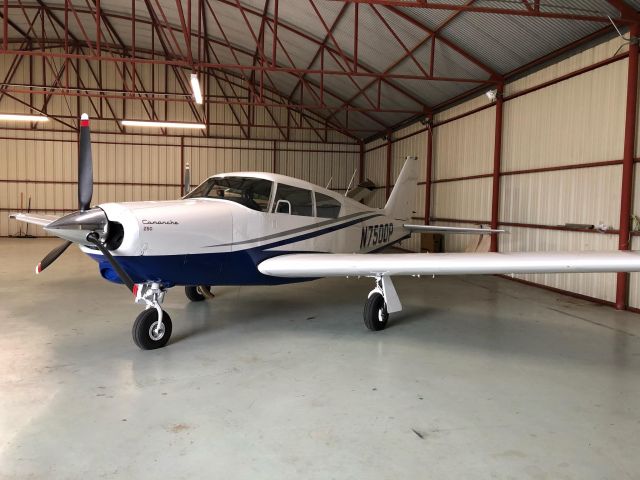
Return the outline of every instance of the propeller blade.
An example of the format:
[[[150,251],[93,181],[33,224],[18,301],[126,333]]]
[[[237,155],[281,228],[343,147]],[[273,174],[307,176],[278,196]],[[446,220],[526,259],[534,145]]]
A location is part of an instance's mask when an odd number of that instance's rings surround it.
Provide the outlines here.
[[[93,178],[92,159],[90,135],[89,118],[87,114],[82,113],[80,123],[80,129],[78,159],[78,191],[79,209],[83,211],[87,210],[90,206],[93,190]]]
[[[60,245],[49,252],[41,261],[36,267],[35,271],[37,275],[40,273],[55,261],[72,243],[71,241],[66,241]]]
[[[87,240],[98,248],[113,268],[120,278],[130,291],[134,292],[134,282],[124,269],[120,265],[113,256],[104,244],[100,241],[97,233],[93,232],[87,235]]]

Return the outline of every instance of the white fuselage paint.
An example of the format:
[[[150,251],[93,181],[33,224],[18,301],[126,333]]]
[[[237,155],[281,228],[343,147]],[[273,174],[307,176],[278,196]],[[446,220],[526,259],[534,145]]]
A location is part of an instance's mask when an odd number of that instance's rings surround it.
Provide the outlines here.
[[[167,201],[153,201],[100,204],[109,220],[121,223],[124,228],[124,237],[121,246],[112,252],[116,257],[143,257],[210,254],[236,252],[257,249],[271,255],[286,252],[364,253],[381,249],[402,239],[411,233],[402,225],[408,220],[391,218],[384,214],[384,210],[368,207],[334,192],[301,180],[275,174],[252,172],[241,172],[216,176],[237,176],[259,178],[274,181],[269,210],[273,210],[273,197],[279,183],[306,189],[329,196],[339,201],[342,206],[338,218],[333,219],[256,211],[229,200],[210,198],[198,198]],[[100,254],[87,246],[81,246],[83,251],[95,257]]]

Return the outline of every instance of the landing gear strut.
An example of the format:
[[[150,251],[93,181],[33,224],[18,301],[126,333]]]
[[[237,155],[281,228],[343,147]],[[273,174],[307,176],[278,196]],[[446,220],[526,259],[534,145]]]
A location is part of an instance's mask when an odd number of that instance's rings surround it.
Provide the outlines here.
[[[365,325],[369,330],[378,331],[385,329],[389,318],[389,313],[397,312],[402,310],[402,306],[400,302],[390,277],[384,275],[375,277],[376,281],[376,286],[369,294],[364,306],[363,317]]]
[[[146,304],[146,309],[137,316],[132,329],[133,340],[138,347],[144,350],[150,350],[164,347],[169,341],[172,331],[172,323],[170,317],[161,307],[166,291],[159,283],[153,283],[137,284],[134,289],[136,295],[135,302],[141,304]]]
[[[200,285],[196,286],[185,286],[185,293],[187,297],[191,301],[202,301],[209,298],[213,298],[215,296],[211,291],[211,287],[207,285]]]

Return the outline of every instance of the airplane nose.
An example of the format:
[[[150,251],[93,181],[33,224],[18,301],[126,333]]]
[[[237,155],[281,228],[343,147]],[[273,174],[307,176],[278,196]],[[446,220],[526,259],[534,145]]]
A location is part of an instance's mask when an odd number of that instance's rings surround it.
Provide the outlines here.
[[[65,216],[47,225],[44,229],[57,236],[70,241],[87,245],[92,245],[85,239],[89,233],[96,232],[103,240],[106,236],[109,221],[105,213],[101,208],[94,208],[86,211],[78,211]]]

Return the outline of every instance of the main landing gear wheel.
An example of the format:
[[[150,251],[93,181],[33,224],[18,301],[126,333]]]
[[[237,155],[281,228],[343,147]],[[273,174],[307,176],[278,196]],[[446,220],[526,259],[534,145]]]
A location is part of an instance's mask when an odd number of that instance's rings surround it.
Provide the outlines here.
[[[158,329],[158,311],[154,308],[148,308],[139,314],[134,323],[132,330],[133,340],[138,347],[144,350],[150,350],[164,347],[169,341],[172,331],[172,322],[170,317],[167,313],[163,311],[161,327]]]
[[[386,327],[389,315],[387,311],[387,307],[385,303],[384,298],[380,293],[375,292],[369,296],[365,304],[363,314],[364,322],[367,328],[373,331],[377,331],[382,330]]]
[[[212,298],[214,296],[211,290],[210,286],[201,285],[199,286],[185,286],[185,293],[187,297],[190,301],[202,301],[208,298]]]

